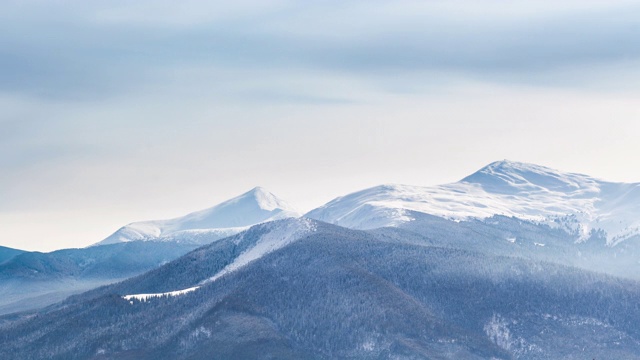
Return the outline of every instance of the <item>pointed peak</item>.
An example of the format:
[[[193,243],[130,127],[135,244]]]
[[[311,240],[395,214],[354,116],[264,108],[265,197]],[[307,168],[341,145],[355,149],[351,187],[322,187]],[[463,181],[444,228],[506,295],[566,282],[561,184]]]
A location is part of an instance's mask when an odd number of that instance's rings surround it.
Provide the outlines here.
[[[272,193],[263,187],[259,186],[256,186],[244,194],[247,195],[253,195],[266,194],[273,195]]]
[[[256,186],[247,192],[235,198],[229,200],[223,204],[243,202],[248,201],[255,202],[259,208],[270,211],[277,209],[289,210],[293,209],[287,202],[281,199],[277,196],[265,188],[260,186]]]
[[[232,200],[239,198],[254,197],[254,198],[267,197],[273,197],[277,198],[277,196],[266,188],[260,186],[256,186],[250,190],[244,193],[243,193],[235,198],[229,199]]]
[[[123,227],[106,239],[97,244],[101,245],[127,241],[156,239],[162,236],[185,230],[204,230],[221,229],[227,231],[241,228],[272,220],[301,216],[297,210],[286,202],[264,188],[257,186],[247,192],[209,208],[190,213],[181,217],[163,220],[136,222]]]
[[[274,194],[265,188],[260,186],[256,186],[250,190],[238,196],[238,197],[255,196],[253,197],[266,196],[275,196]]]

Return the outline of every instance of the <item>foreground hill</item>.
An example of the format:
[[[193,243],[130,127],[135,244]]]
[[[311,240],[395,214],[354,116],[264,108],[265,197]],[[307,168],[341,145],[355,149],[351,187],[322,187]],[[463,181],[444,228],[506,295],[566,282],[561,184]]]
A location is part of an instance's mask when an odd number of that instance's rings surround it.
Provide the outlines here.
[[[601,358],[634,359],[640,352],[640,311],[636,301],[640,294],[639,283],[549,263],[435,246],[415,238],[406,240],[351,230],[305,219],[289,219],[256,226],[247,231],[201,248],[144,275],[77,296],[32,316],[5,319],[0,328],[0,357],[23,359],[300,359],[387,359],[394,358],[417,359],[451,358],[458,359],[570,359]]]

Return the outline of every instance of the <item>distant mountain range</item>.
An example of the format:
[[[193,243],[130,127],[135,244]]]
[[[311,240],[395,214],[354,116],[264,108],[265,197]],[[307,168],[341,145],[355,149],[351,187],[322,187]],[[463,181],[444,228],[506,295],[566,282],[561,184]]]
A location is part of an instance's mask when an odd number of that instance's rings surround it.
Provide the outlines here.
[[[0,314],[51,305],[47,308],[0,317],[0,358],[37,359],[300,359],[435,359],[568,359],[601,358],[631,359],[640,358],[640,313],[637,306],[640,272],[640,184],[613,183],[578,174],[565,173],[535,165],[500,160],[455,183],[431,187],[384,185],[342,196],[302,216],[293,207],[261,187],[218,205],[177,219],[131,223],[94,246],[39,254],[0,247]],[[60,301],[63,297],[107,283],[114,283]]]
[[[6,247],[0,246],[0,264],[14,257],[19,254],[20,254],[26,251]]]

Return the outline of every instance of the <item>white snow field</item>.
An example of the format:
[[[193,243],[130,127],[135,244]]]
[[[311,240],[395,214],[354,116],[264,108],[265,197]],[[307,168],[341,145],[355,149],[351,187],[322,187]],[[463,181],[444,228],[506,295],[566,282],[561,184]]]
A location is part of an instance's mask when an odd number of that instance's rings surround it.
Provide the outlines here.
[[[471,218],[483,219],[495,215],[511,216],[564,228],[570,232],[578,232],[583,240],[588,238],[592,229],[605,230],[608,244],[613,245],[640,234],[640,183],[617,183],[604,181],[585,175],[562,172],[541,166],[504,160],[492,163],[458,182],[444,185],[427,187],[402,185],[383,185],[367,189],[338,198],[308,213],[307,217],[354,229],[371,229],[386,226],[396,226],[412,219],[407,210],[420,212],[454,220],[463,220]]]

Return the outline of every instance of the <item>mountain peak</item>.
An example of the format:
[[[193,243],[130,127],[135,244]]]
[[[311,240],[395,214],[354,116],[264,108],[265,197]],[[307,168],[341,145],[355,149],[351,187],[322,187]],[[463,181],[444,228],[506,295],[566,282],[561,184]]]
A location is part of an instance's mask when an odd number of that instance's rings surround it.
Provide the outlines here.
[[[271,192],[263,187],[259,186],[256,186],[244,194],[272,194]]]
[[[464,178],[459,182],[477,184],[486,190],[495,193],[502,193],[509,194],[534,191],[553,191],[567,193],[578,191],[597,191],[597,180],[586,175],[562,172],[545,166],[507,160],[500,160],[492,163],[482,168],[473,174]]]
[[[297,210],[286,202],[264,188],[258,186],[238,196],[210,208],[190,213],[184,216],[173,219],[137,222],[126,225],[104,240],[98,243],[99,245],[136,240],[152,240],[187,231],[220,231],[227,235],[238,232],[249,226],[268,221],[285,218],[301,216]]]
[[[586,175],[564,172],[543,166],[506,160],[502,160],[490,164],[456,183],[428,187],[401,185],[383,185],[342,196],[310,212],[305,216],[326,222],[358,229],[372,229],[387,226],[396,226],[413,220],[412,211],[456,220],[483,219],[498,215],[533,221],[564,229],[582,239],[588,238],[593,230],[603,230],[609,244],[615,244],[630,238],[640,236],[640,184],[613,183],[597,179]]]
[[[295,211],[292,206],[268,190],[260,186],[257,186],[242,195],[225,202],[219,205],[230,204],[234,204],[240,202],[254,202],[257,207],[263,210],[271,211],[279,209]]]
[[[478,173],[493,174],[522,173],[529,172],[543,174],[560,174],[563,172],[548,167],[530,163],[520,162],[505,159],[503,160],[493,162],[485,166],[470,176],[472,176]]]

